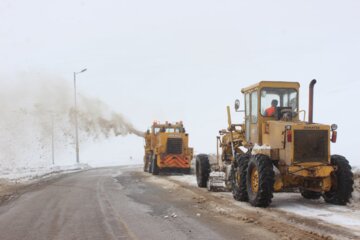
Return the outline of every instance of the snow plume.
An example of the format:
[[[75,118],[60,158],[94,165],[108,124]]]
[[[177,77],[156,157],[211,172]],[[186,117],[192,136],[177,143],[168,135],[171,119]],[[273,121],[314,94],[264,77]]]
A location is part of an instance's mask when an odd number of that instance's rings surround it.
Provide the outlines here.
[[[124,136],[130,134],[134,134],[140,137],[144,136],[144,133],[134,128],[134,126],[124,118],[121,114],[111,111],[108,106],[101,101],[97,99],[93,99],[82,96],[80,96],[80,101],[78,109],[78,118],[79,128],[86,133],[88,136],[96,138],[103,137],[110,137],[111,135],[118,136]],[[73,108],[70,112],[70,118],[73,123],[75,122],[75,111]]]
[[[53,75],[33,74],[25,73],[27,74],[20,74],[14,77],[0,76],[0,107],[2,114],[0,121],[0,170],[18,168],[24,168],[40,166],[45,166],[51,163],[52,143],[52,138],[54,135],[55,143],[54,148],[57,156],[63,152],[73,152],[75,143],[74,138],[75,130],[75,115],[73,90],[71,81]],[[120,114],[110,110],[108,106],[99,100],[83,96],[78,94],[78,117],[80,141],[83,142],[90,140],[98,140],[115,136],[124,136],[128,134],[134,134],[138,136],[143,136],[143,133],[135,129],[132,124],[128,121]]]

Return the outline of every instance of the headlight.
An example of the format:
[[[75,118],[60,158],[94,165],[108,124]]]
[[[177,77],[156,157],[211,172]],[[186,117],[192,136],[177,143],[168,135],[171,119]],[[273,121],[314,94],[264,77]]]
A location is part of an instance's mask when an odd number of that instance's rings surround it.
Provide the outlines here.
[[[337,130],[338,126],[336,124],[332,124],[331,127],[332,132],[333,131]]]

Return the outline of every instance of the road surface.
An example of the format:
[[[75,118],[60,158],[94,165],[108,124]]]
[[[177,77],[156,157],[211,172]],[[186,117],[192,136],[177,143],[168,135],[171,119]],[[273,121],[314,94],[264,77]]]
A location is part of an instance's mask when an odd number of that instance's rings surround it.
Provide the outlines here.
[[[288,216],[277,217],[278,213],[266,214],[263,211],[235,208],[220,196],[209,194],[202,189],[187,187],[167,176],[153,176],[134,168],[115,167],[95,169],[61,176],[31,187],[15,195],[13,199],[2,203],[0,207],[0,240],[6,240],[77,239],[99,240],[126,239],[331,239],[331,235],[355,239],[351,233],[325,226],[319,228],[311,223],[304,221],[300,224],[296,217]]]

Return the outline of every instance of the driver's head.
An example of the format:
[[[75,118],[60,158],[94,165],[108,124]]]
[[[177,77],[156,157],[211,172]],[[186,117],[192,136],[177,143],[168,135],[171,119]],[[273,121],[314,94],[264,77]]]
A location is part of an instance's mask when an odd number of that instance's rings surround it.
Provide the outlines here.
[[[272,99],[271,106],[276,107],[277,107],[278,103],[278,100],[274,99],[273,101]]]

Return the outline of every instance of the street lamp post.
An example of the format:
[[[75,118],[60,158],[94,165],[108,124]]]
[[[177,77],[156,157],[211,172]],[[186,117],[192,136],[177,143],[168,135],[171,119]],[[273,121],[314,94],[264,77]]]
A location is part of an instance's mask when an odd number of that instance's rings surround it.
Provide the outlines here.
[[[79,158],[79,146],[78,129],[78,116],[77,99],[76,82],[76,78],[77,74],[79,74],[84,72],[88,69],[85,68],[79,72],[74,72],[74,94],[75,112],[75,134],[76,152],[76,163],[78,164],[80,163]]]
[[[55,152],[54,139],[54,115],[51,111],[51,127],[52,131],[51,136],[52,154],[52,165],[55,165],[55,154],[54,150]]]

